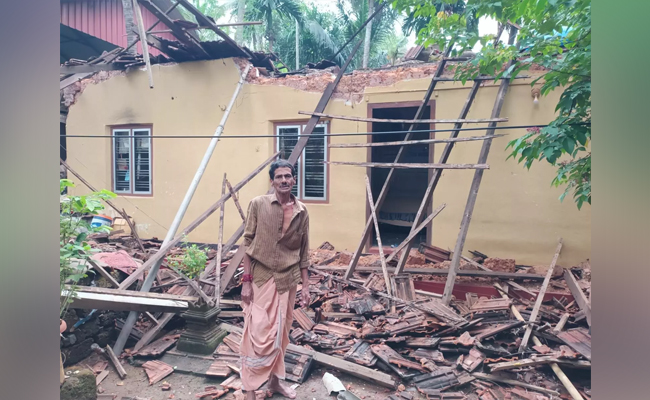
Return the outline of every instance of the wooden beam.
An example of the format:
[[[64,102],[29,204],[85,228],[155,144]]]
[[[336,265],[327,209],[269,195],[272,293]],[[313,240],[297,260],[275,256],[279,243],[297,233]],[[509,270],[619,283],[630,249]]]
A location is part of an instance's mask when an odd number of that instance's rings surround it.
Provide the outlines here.
[[[526,328],[521,344],[519,348],[519,352],[522,353],[527,349],[528,344],[533,328],[533,323],[537,318],[541,306],[547,289],[562,248],[563,241],[560,237],[556,251],[538,294],[535,304],[530,315],[528,326]]]
[[[372,223],[372,219],[368,217],[359,243],[351,258],[350,263],[344,275],[344,279],[350,279],[362,253],[370,234]],[[422,117],[437,84],[437,80],[443,73],[446,63],[443,57],[438,63],[436,70],[425,95],[414,117],[416,120]],[[380,209],[385,199],[391,184],[395,171],[393,167],[388,173],[381,190],[376,200],[375,208]],[[406,150],[405,146],[400,146],[394,162],[399,164]],[[404,141],[409,141],[412,135],[411,131],[415,128],[415,124],[411,124],[404,138]],[[448,57],[452,51],[453,43],[444,52],[444,57]]]
[[[214,297],[216,301],[216,307],[219,308],[221,296],[221,292],[220,288],[222,256],[223,240],[224,215],[225,209],[225,201],[220,208],[217,251],[216,260],[215,284]],[[221,195],[224,196],[226,192],[227,175],[224,173],[222,184],[222,191]],[[236,202],[236,199],[233,192],[231,190],[231,196]]]
[[[236,26],[246,26],[257,25],[261,25],[264,23],[261,21],[248,21],[246,22],[227,23],[223,24],[216,24],[217,28]],[[212,27],[208,26],[196,26],[198,27],[187,28],[183,28],[187,31],[191,30],[212,29]],[[171,33],[171,30],[168,29],[166,30],[149,31],[148,34],[154,34]]]
[[[461,270],[457,272],[457,276],[483,277],[518,280],[526,280],[543,281],[545,276],[535,274],[515,273],[474,270]],[[427,268],[404,268],[405,273],[424,275],[448,275],[449,269]],[[322,266],[316,266],[313,268],[323,271],[344,271],[348,267],[342,266],[335,266],[326,265]],[[357,267],[356,272],[369,273],[381,271],[381,267],[367,267]],[[388,266],[389,272],[395,270],[396,268]]]
[[[584,400],[582,396],[575,387],[562,370],[557,363],[551,363],[550,366],[553,371],[565,387],[574,400]],[[513,305],[511,305],[511,311],[517,320],[526,322],[525,320],[517,308]],[[532,339],[536,346],[541,346],[542,342],[535,336],[533,334]],[[505,292],[501,291],[502,298],[508,298],[508,296]],[[497,283],[495,286],[499,286]]]
[[[337,119],[360,122],[385,123],[421,124],[440,124],[485,123],[508,122],[507,118],[472,119],[395,119],[390,119],[368,118],[357,117],[341,115],[334,115],[317,112],[312,112],[298,111],[298,114],[316,116],[324,118],[328,118]]]
[[[397,386],[397,383],[391,375],[362,366],[355,363],[349,362],[337,357],[331,356],[290,343],[287,348],[293,352],[313,357],[313,360],[319,364],[354,376],[381,386],[393,389]],[[221,322],[220,327],[226,331],[242,334],[243,329],[233,325]]]
[[[392,252],[386,260],[386,262],[389,262],[396,257],[399,252],[403,249],[408,246],[421,230],[425,227],[446,207],[446,203],[444,203],[435,210],[423,221],[416,228],[412,230],[404,241],[398,246]]]
[[[225,195],[212,205],[201,215],[192,222],[178,235],[154,254],[141,266],[128,277],[119,285],[121,289],[127,288],[137,280],[141,274],[147,270],[153,265],[165,257],[167,253],[181,241],[185,237],[194,230],[220,207],[224,202],[230,198],[230,194],[226,193]],[[261,164],[241,181],[234,186],[234,190],[239,190],[251,180],[278,157],[279,152],[273,155]]]
[[[462,253],[469,228],[483,174],[483,170],[479,169],[475,171],[461,223],[451,262],[450,269],[443,294],[443,303],[447,305],[450,303],[453,289]],[[491,118],[498,118],[502,109],[507,91],[511,80],[507,76],[501,82],[492,111]],[[478,160],[479,164],[488,162],[487,161],[492,141],[487,139],[483,143]],[[490,123],[486,132],[485,136],[493,136],[495,133],[496,123]],[[512,31],[509,38],[509,46],[514,43],[516,32]],[[506,67],[507,68],[514,65],[515,60],[511,60]]]
[[[244,222],[246,221],[246,217],[240,204],[238,200],[238,198],[229,181],[226,178],[225,182],[233,200],[239,213],[241,218]]]
[[[235,274],[237,269],[242,262],[246,251],[246,247],[242,244],[237,250],[237,251],[231,259],[224,273],[220,283],[221,287],[220,289],[221,293],[223,293]]]
[[[575,300],[579,307],[584,313],[589,327],[591,328],[591,305],[570,270],[564,268],[564,278]]]
[[[477,378],[485,380],[494,382],[503,383],[510,385],[523,387],[531,390],[555,396],[559,396],[561,394],[559,392],[541,387],[510,379],[506,379],[495,375],[486,374],[477,372],[470,374]]]
[[[564,313],[560,319],[560,320],[553,329],[552,332],[556,335],[560,333],[563,329],[571,315],[568,313]]]
[[[505,134],[498,134],[490,137],[482,136],[464,137],[462,138],[454,137],[443,139],[435,139],[413,140],[405,141],[383,142],[357,143],[337,143],[328,145],[328,148],[364,148],[368,147],[401,146],[425,144],[448,143],[467,142],[472,141],[491,140],[497,137],[506,136]]]
[[[324,161],[325,164],[336,165],[344,165],[364,167],[386,168],[397,169],[410,169],[414,168],[419,169],[479,169],[477,170],[489,169],[489,165],[484,163],[476,164],[448,164],[426,163],[386,163],[364,162],[344,162]]]
[[[90,292],[79,290],[76,294],[71,303],[69,308],[84,309],[92,309],[118,311],[124,311],[175,312],[181,312],[187,310],[189,306],[189,302],[172,299],[147,298],[134,296],[111,294],[105,294]],[[61,294],[61,298],[64,299],[69,290],[64,290]],[[133,290],[128,293],[135,293]]]
[[[127,374],[125,370],[121,364],[113,351],[109,345],[107,345],[106,348],[106,353],[109,359],[113,365],[120,379],[124,379],[127,375]]]
[[[126,68],[122,65],[112,63],[110,64],[96,64],[74,65],[60,65],[60,74],[79,74],[92,73],[102,71],[124,70]],[[75,81],[79,79],[75,79]]]
[[[391,280],[390,279],[387,268],[386,261],[383,251],[383,245],[382,245],[377,216],[372,195],[372,191],[368,177],[369,176],[365,176],[366,189],[367,195],[367,199],[369,204],[374,225],[375,229],[375,233],[378,245],[380,259],[386,287],[386,291],[389,296],[392,296]]]
[[[143,57],[144,59],[147,71],[149,83],[149,87],[152,88],[154,87],[148,46],[146,38],[148,37],[145,31],[144,23],[140,6],[138,0],[133,0],[133,6],[135,10],[135,14],[137,21],[137,26],[142,46]]]
[[[582,360],[577,361],[573,360],[560,359],[549,356],[543,356],[541,357],[531,358],[505,362],[501,362],[488,365],[490,372],[494,372],[513,369],[554,363],[559,364],[564,364],[574,368],[585,369],[591,369],[591,362]]]
[[[432,200],[433,194],[442,175],[442,170],[434,170],[432,174],[415,217],[412,226],[411,231],[413,231],[422,218],[426,209],[428,208]],[[467,116],[480,87],[480,81],[475,80],[458,117],[463,120]],[[405,267],[411,247],[409,243],[405,249],[400,258],[397,265],[396,273],[400,273]],[[454,146],[454,142],[451,142],[446,145],[440,158],[440,163],[446,163]],[[451,139],[457,139],[463,124],[461,123],[456,123],[453,130],[450,135]]]
[[[252,58],[252,54],[247,51],[241,47],[231,38],[216,25],[213,21],[208,18],[190,2],[186,0],[177,0],[185,9],[195,16],[196,20],[200,26],[207,26],[212,30],[226,42],[228,43],[241,53],[241,55],[248,58]]]
[[[146,292],[118,289],[84,286],[78,286],[77,289],[79,292],[100,294],[119,296],[125,296],[142,298],[166,300],[171,300],[195,303],[199,299],[195,296],[170,294],[164,293]],[[65,286],[67,290],[69,287]]]

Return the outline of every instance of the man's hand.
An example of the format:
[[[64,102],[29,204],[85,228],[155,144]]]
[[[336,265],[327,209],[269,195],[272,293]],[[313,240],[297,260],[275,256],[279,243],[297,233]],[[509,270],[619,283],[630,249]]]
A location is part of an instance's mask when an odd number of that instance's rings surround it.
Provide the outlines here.
[[[241,300],[245,303],[243,304],[249,305],[253,300],[253,296],[252,283],[250,282],[243,282],[242,285],[241,296]]]
[[[301,307],[305,308],[309,306],[311,301],[309,290],[309,285],[307,284],[308,285],[303,285],[301,291]]]

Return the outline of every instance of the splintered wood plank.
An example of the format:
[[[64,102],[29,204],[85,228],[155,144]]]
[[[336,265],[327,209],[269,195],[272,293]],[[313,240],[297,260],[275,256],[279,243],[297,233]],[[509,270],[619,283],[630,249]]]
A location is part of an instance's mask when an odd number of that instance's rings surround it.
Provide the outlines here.
[[[161,361],[157,360],[146,361],[142,366],[146,373],[149,379],[149,384],[152,385],[160,381],[167,376],[173,373],[174,369],[169,365]]]
[[[508,331],[521,326],[524,325],[524,321],[516,321],[504,324],[500,324],[492,328],[480,333],[475,336],[475,339],[479,341],[492,337],[502,332]]]
[[[108,344],[106,347],[106,354],[108,355],[109,359],[115,368],[117,373],[120,378],[120,379],[124,379],[127,375],[126,371],[125,370],[116,356],[112,349]]]
[[[451,308],[443,303],[441,300],[435,299],[431,299],[430,301],[418,305],[421,309],[438,318],[445,322],[452,324],[457,324],[467,322],[465,318],[462,317]]]
[[[522,354],[526,349],[531,336],[533,327],[532,322],[536,321],[540,309],[547,289],[549,285],[556,264],[563,245],[563,239],[560,237],[557,248],[549,268],[538,294],[538,295],[529,319],[529,323],[525,331],[519,350]]]
[[[564,269],[564,277],[567,284],[576,302],[580,308],[584,313],[589,327],[591,327],[591,305],[584,293],[578,284],[574,276],[568,269]]]
[[[591,336],[585,328],[576,328],[565,331],[558,333],[556,336],[570,347],[582,355],[589,360],[591,360]]]
[[[241,389],[242,387],[242,382],[238,375],[233,375],[221,383],[221,386],[226,389],[231,389],[236,391]]]
[[[502,298],[500,299],[480,299],[471,306],[470,309],[473,312],[490,311],[505,310],[509,310],[513,300],[509,299]]]
[[[591,362],[585,361],[564,360],[549,356],[542,356],[544,357],[539,357],[513,361],[490,364],[488,367],[492,373],[497,371],[534,366],[553,363],[564,364],[577,368],[587,369],[591,368]]]

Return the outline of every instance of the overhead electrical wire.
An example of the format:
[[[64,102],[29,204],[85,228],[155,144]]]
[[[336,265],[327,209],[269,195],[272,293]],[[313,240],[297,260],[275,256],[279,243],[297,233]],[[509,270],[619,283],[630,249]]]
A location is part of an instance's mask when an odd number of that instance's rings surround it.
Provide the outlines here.
[[[322,134],[313,133],[309,135],[295,134],[297,135],[288,134],[268,135],[221,135],[219,139],[237,138],[237,139],[260,138],[287,137],[316,136],[360,136],[393,134],[408,133],[407,129],[397,131],[375,132],[330,133]],[[141,135],[122,135],[118,136],[108,135],[60,135],[61,137],[72,138],[129,138],[152,139],[158,139],[162,138],[169,139],[200,139],[198,138],[211,139],[215,137],[212,135],[164,135],[155,136],[151,135],[147,136]],[[409,131],[412,133],[435,133],[459,131],[476,131],[489,129],[494,130],[524,129],[533,128],[542,128],[550,126],[548,125],[520,125],[516,126],[478,127],[474,128],[448,129],[437,129],[417,130]],[[570,124],[574,126],[590,126],[590,123],[582,124]]]

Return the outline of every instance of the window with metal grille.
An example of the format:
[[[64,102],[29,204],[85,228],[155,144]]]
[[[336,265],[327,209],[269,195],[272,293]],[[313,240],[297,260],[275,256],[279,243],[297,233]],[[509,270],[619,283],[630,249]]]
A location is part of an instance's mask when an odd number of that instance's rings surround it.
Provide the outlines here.
[[[315,127],[301,156],[296,163],[295,168],[297,175],[296,180],[296,184],[291,192],[298,198],[304,200],[327,201],[327,166],[324,162],[328,158],[327,149],[327,128],[327,124],[320,124]],[[296,145],[299,137],[306,125],[287,125],[276,125],[277,145],[277,151],[280,151],[280,157],[284,159],[288,158]]]
[[[152,178],[151,147],[151,128],[115,128],[112,130],[113,142],[113,190],[116,193],[127,194],[139,194],[143,195],[152,194]]]

